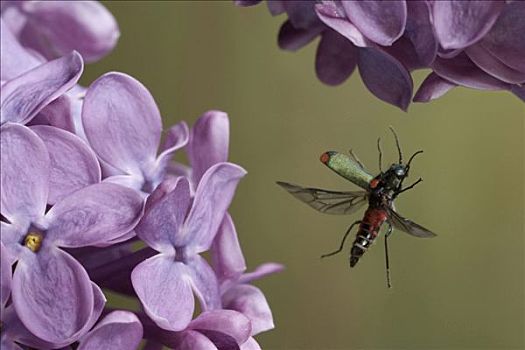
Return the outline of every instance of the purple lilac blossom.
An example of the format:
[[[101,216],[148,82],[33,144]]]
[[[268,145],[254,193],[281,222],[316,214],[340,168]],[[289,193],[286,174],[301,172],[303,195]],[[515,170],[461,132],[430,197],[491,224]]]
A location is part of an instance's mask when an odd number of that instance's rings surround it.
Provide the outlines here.
[[[411,101],[426,102],[438,98],[456,86],[460,86],[482,90],[503,90],[510,91],[523,100],[522,85],[525,81],[525,12],[525,2],[500,0],[488,1],[353,1],[326,0],[320,1],[295,1],[267,0],[268,6],[272,15],[287,13],[288,19],[281,27],[278,37],[279,46],[286,50],[295,51],[320,36],[315,65],[317,76],[324,84],[337,85],[345,81],[357,67],[365,86],[380,99],[406,111]],[[423,68],[432,70],[414,94],[411,72]],[[252,6],[260,1],[236,0],[237,6]]]

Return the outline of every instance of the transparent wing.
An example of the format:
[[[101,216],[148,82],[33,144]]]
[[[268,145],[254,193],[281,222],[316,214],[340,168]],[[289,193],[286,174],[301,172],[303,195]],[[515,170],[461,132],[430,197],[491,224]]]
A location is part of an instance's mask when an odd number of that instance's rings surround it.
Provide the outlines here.
[[[354,212],[367,202],[368,194],[366,191],[360,191],[344,192],[330,191],[314,188],[307,188],[283,182],[276,182],[279,185],[299,200],[307,204],[311,207],[321,212],[329,214],[350,214]]]
[[[389,222],[397,229],[404,232],[416,237],[424,238],[428,238],[435,237],[436,234],[414,222],[401,216],[391,208],[388,210],[389,214]]]

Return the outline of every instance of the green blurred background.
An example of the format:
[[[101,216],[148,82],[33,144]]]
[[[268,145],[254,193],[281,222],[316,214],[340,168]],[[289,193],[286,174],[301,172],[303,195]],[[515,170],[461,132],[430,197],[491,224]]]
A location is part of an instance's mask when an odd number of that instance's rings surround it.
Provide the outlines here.
[[[428,104],[413,104],[407,114],[375,98],[367,91],[356,72],[342,87],[328,87],[317,81],[314,71],[315,43],[296,53],[281,52],[276,45],[277,31],[284,17],[271,18],[265,5],[238,9],[230,1],[202,2],[104,2],[118,20],[122,35],[115,52],[96,64],[87,66],[83,81],[84,86],[111,69],[128,73],[143,82],[153,94],[164,117],[165,127],[183,119],[192,124],[201,113],[212,108],[228,111],[231,122],[230,160],[245,167],[249,173],[237,191],[231,210],[250,269],[268,260],[286,264],[286,271],[258,282],[272,306],[276,328],[257,337],[264,349],[525,349],[524,256],[524,132],[525,106],[509,92],[483,92],[459,88]],[[275,185],[276,179],[329,189],[351,190],[356,188],[324,167],[317,159],[323,151],[354,149],[372,172],[377,172],[376,137],[383,136],[386,163],[396,160],[395,147],[387,126],[395,126],[407,155],[421,148],[426,152],[412,165],[412,178],[423,177],[424,182],[402,196],[396,203],[398,211],[440,234],[437,238],[423,241],[395,231],[389,243],[393,289],[386,289],[382,240],[365,256],[356,269],[349,270],[347,253],[321,261],[318,256],[336,248],[344,231],[358,216],[332,216],[320,214],[300,203]],[[426,74],[422,72],[416,76],[416,87]]]

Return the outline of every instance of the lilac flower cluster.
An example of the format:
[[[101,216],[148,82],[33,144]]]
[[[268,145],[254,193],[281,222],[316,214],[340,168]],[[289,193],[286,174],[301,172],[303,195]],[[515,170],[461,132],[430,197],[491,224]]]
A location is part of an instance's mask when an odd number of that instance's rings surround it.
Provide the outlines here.
[[[412,1],[348,1],[344,0],[302,1],[267,0],[268,8],[272,15],[286,13],[288,17],[279,30],[278,43],[282,49],[294,51],[306,45],[319,36],[315,66],[318,79],[329,85],[338,85],[345,81],[353,72],[357,66],[364,84],[379,99],[406,110],[411,102],[426,102],[438,98],[456,86],[461,86],[482,90],[506,90],[525,100],[525,2],[500,0],[488,1],[465,1],[461,0],[443,1],[426,0]],[[411,71],[427,67],[432,70],[414,94]],[[236,0],[238,6],[252,6],[262,1]]]
[[[119,35],[115,20],[103,6],[95,2],[1,2],[1,99],[0,103],[1,181],[1,223],[0,345],[1,349],[136,349],[144,338],[151,349],[167,346],[173,349],[260,349],[253,336],[273,328],[272,313],[263,293],[250,282],[283,269],[279,264],[267,263],[248,273],[232,219],[227,211],[239,181],[247,173],[239,166],[228,162],[229,120],[224,112],[208,111],[190,129],[184,121],[163,132],[160,112],[152,96],[140,82],[126,74],[113,72],[101,76],[86,89],[77,84],[85,61],[96,61],[113,48]],[[116,310],[107,305],[103,289],[139,298],[142,310]],[[186,149],[190,167],[172,162],[174,152]],[[195,313],[195,295],[200,302],[200,313]],[[211,263],[200,255],[211,251]]]

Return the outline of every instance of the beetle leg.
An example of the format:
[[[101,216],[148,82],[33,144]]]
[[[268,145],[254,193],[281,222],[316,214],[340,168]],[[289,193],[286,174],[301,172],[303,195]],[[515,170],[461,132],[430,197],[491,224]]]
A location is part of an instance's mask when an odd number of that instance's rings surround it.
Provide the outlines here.
[[[382,172],[382,151],[381,144],[381,140],[380,136],[377,140],[377,147],[379,154],[379,170],[381,174]]]
[[[398,196],[401,193],[413,188],[414,187],[419,183],[423,181],[422,178],[419,178],[418,180],[409,186],[406,187],[395,192],[394,197],[394,198]]]
[[[363,221],[360,220],[355,222],[348,228],[348,229],[343,237],[342,241],[341,241],[339,249],[330,253],[325,254],[321,255],[321,258],[332,256],[339,253],[343,250],[344,244],[347,237],[351,231],[353,227],[357,224],[359,224]]]
[[[388,250],[388,238],[393,231],[393,228],[390,222],[387,222],[388,226],[388,230],[385,234],[384,243],[385,241],[385,255],[386,279],[388,288],[392,288],[390,277],[389,257]]]

